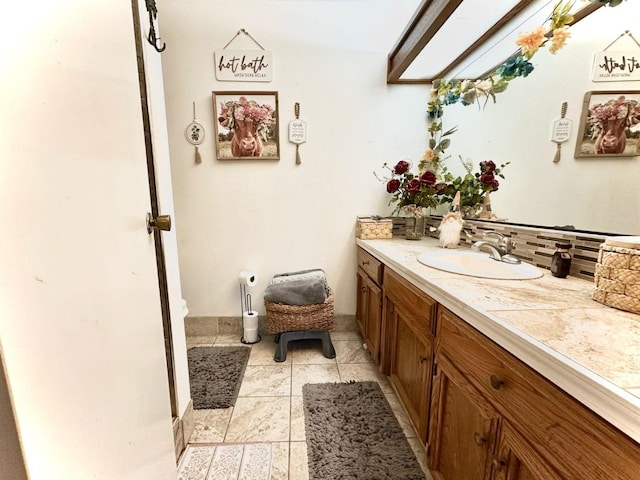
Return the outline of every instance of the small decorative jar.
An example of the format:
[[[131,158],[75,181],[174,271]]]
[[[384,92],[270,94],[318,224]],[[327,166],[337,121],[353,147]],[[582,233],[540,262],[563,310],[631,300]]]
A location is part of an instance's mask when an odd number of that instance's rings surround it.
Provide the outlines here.
[[[560,278],[565,278],[569,273],[571,265],[571,255],[569,251],[572,245],[569,243],[556,243],[556,252],[553,254],[551,262],[551,272],[553,276]]]

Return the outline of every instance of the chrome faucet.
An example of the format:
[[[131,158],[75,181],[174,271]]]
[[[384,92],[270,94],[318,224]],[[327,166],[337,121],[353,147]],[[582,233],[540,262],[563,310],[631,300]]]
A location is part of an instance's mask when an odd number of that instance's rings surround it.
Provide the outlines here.
[[[511,239],[498,232],[492,231],[483,233],[483,240],[480,240],[473,243],[471,249],[475,251],[485,250],[489,252],[489,257],[497,261],[501,261],[506,263],[517,264],[521,263],[520,259],[511,254],[514,244]],[[491,240],[493,236],[497,240]]]

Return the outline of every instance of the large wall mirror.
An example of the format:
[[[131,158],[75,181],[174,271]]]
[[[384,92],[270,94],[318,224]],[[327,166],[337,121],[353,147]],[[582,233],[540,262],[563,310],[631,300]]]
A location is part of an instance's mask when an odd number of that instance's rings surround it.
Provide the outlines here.
[[[584,231],[640,235],[640,156],[603,156],[580,158],[574,156],[585,93],[590,91],[613,90],[640,92],[640,81],[593,82],[591,74],[595,55],[615,42],[607,51],[635,52],[640,60],[640,48],[634,40],[640,36],[636,18],[640,18],[640,2],[630,0],[614,8],[604,7],[595,9],[570,28],[571,36],[565,47],[555,55],[541,50],[532,60],[535,70],[526,78],[519,78],[511,82],[507,90],[483,107],[457,104],[447,107],[443,119],[444,128],[458,127],[448,151],[447,167],[458,175],[464,171],[459,158],[476,162],[492,159],[497,164],[510,162],[504,173],[506,178],[492,197],[493,208],[498,217],[512,223],[550,227],[570,227]],[[569,139],[562,144],[560,162],[553,162],[558,145],[551,141],[551,124],[561,116],[561,107],[565,101],[567,105],[566,117],[573,121]],[[458,65],[450,78],[477,78],[477,67]],[[432,58],[438,55],[456,59],[446,48],[432,52]],[[550,13],[555,1],[548,1],[538,9]],[[442,65],[434,61],[438,68],[426,72],[421,81],[425,82]],[[515,34],[528,31],[530,27],[511,26]],[[415,64],[406,71],[419,78]],[[627,30],[633,35],[623,35]]]

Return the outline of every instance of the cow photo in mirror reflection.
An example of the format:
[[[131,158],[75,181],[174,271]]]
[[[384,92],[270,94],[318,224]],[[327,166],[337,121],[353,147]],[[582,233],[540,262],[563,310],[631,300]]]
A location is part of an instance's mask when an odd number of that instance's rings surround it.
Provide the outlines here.
[[[620,91],[592,91],[585,94],[576,148],[575,157],[634,156],[640,155],[639,145],[640,129],[640,92]]]
[[[278,119],[278,109],[277,92],[213,92],[213,100],[216,135],[216,156],[218,160],[249,159],[279,159]]]

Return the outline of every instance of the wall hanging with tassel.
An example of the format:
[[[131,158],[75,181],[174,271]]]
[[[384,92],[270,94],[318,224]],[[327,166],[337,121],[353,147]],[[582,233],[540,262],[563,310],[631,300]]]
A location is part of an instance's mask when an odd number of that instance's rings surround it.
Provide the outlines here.
[[[553,121],[551,140],[557,144],[557,149],[553,161],[555,163],[559,163],[561,156],[561,143],[567,141],[570,135],[572,122],[570,119],[565,118],[567,110],[567,102],[563,102],[561,108],[561,118]]]
[[[195,102],[193,102],[193,121],[189,124],[185,130],[185,137],[189,143],[195,146],[195,163],[199,165],[202,161],[198,148],[198,147],[204,140],[205,136],[205,132],[203,126],[199,123],[196,120]]]
[[[299,145],[306,142],[307,130],[305,121],[299,119],[300,113],[300,105],[297,101],[294,106],[294,112],[297,119],[289,122],[289,141],[296,145],[296,165],[301,165],[301,159],[299,151]]]

